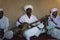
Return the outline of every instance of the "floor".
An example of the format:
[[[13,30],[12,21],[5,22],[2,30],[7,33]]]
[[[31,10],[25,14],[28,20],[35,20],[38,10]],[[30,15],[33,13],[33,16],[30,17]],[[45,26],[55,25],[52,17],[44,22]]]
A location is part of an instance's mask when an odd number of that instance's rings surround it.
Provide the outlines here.
[[[44,34],[46,33],[42,34],[37,38],[35,37],[31,37],[31,40],[46,40],[46,34]],[[25,40],[25,38],[23,36],[22,38],[17,36],[16,36],[12,39],[15,40]]]
[[[34,37],[31,37],[31,40],[57,40],[49,35],[46,35],[46,33],[43,34],[41,34],[38,38]],[[24,37],[14,36],[15,37],[10,40],[26,40]]]

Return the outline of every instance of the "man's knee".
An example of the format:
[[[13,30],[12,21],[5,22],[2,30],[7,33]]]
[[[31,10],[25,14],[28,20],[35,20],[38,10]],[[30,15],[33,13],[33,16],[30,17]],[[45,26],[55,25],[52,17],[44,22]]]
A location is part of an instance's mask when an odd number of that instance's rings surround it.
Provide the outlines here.
[[[5,38],[9,39],[13,38],[13,31],[9,31],[4,34]]]

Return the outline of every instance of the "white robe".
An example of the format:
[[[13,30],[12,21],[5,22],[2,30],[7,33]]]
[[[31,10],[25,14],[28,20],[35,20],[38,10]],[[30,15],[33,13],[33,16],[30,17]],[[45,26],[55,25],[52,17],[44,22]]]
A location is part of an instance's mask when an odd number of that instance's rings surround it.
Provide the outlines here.
[[[48,23],[48,27],[47,25],[48,32],[47,33],[53,37],[57,38],[55,39],[60,39],[60,30],[55,28],[55,27],[59,27],[60,29],[60,16],[55,17],[57,18],[53,18],[54,22],[58,25],[55,25],[52,21],[51,22],[49,18]]]
[[[42,32],[42,30],[40,30],[36,27],[33,27],[33,28],[26,30],[25,31],[23,34],[26,38],[28,40],[30,40],[30,37],[34,36],[34,35],[38,37]],[[35,17],[37,16],[31,15],[30,20],[26,14],[22,16],[19,20],[21,23],[19,23],[17,20],[16,25],[17,27],[22,23],[27,22],[27,23],[31,23],[36,21],[39,20]],[[44,27],[43,23],[38,22],[38,23],[32,25],[34,25],[38,24],[38,27],[43,28]],[[43,33],[45,31],[44,29]]]
[[[12,31],[8,31],[9,23],[9,21],[7,17],[3,16],[0,20],[0,28],[3,29],[4,29],[4,34],[3,38],[11,39],[9,38],[13,37],[13,32]],[[9,37],[9,35],[10,35],[10,36]],[[7,38],[7,36],[8,36],[8,37]]]

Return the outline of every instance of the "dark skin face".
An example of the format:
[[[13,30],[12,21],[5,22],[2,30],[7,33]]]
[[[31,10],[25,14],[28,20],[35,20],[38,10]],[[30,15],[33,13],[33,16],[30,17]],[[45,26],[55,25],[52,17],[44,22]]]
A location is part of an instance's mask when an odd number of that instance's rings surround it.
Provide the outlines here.
[[[26,14],[29,16],[31,16],[32,10],[33,9],[29,8],[26,10]]]
[[[0,11],[0,20],[3,16],[3,11]]]
[[[52,14],[55,19],[58,13],[58,11],[54,11],[56,12],[52,12],[54,13]]]

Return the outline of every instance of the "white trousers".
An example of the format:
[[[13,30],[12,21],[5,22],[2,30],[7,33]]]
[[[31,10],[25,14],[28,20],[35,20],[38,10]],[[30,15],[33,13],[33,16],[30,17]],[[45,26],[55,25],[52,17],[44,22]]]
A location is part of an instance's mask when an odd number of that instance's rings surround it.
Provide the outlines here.
[[[30,40],[30,37],[34,36],[34,35],[38,37],[42,32],[42,30],[40,30],[36,27],[34,27],[30,29],[24,31],[23,36],[24,34],[24,38],[25,36],[27,40]]]
[[[50,30],[47,32],[47,33],[51,35],[53,37],[57,39],[60,39],[60,30],[55,28]]]

